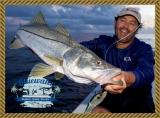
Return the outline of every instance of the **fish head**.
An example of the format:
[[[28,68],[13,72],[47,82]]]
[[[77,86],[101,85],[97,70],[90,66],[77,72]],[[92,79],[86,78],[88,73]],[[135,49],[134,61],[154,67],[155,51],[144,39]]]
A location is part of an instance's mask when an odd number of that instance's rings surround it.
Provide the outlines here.
[[[106,62],[100,58],[96,55],[92,53],[88,52],[86,52],[82,54],[77,62],[77,68],[79,68],[79,70],[84,74],[82,75],[97,83],[102,84],[100,85],[110,82],[110,78],[111,79],[115,76],[120,74],[121,73],[121,69],[118,68]]]
[[[64,59],[66,63],[66,66],[65,66],[72,75],[77,76],[81,78],[85,78],[86,79],[86,83],[83,81],[84,84],[87,84],[89,84],[88,83],[87,79],[92,81],[93,82],[99,83],[100,85],[105,84],[109,82],[110,82],[111,78],[112,78],[117,75],[121,73],[121,69],[118,68],[106,62],[100,58],[95,54],[89,50],[85,51],[79,50],[78,48],[70,51],[69,50],[67,55],[67,52]],[[75,79],[74,81],[76,81]]]

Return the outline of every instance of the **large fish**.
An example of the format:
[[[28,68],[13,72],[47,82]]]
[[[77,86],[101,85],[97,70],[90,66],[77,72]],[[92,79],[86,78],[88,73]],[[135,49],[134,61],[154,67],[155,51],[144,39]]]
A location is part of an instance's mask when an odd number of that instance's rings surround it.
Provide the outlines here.
[[[53,73],[58,72],[64,74],[69,78],[74,81],[80,83],[88,84],[92,82],[95,82],[100,84],[101,85],[108,83],[112,83],[111,78],[121,73],[121,69],[115,67],[106,62],[101,59],[95,54],[87,48],[81,45],[74,40],[72,38],[66,29],[60,24],[59,23],[55,29],[53,29],[49,28],[41,12],[39,12],[32,20],[29,24],[20,27],[15,36],[15,39],[10,46],[11,49],[20,48],[26,46],[32,50],[34,52],[46,63],[44,64],[40,63],[34,66],[29,76],[35,76],[44,77]]]

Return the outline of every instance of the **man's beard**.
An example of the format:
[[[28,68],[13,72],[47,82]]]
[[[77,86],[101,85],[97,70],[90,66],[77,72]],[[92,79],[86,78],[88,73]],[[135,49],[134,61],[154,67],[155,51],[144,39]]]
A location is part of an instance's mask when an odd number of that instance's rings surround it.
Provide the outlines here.
[[[133,40],[135,36],[136,32],[131,32],[127,29],[125,28],[122,28],[118,29],[117,34],[115,31],[115,33],[117,37],[118,43],[125,44],[130,42],[133,41]],[[118,30],[119,31],[121,31],[119,33],[123,31],[120,30],[125,30],[126,31],[126,35],[124,36],[120,36],[122,37],[118,36]],[[115,28],[116,28],[116,27],[115,26]],[[120,33],[120,35],[121,35],[121,34]],[[120,38],[119,39],[119,37],[120,37]],[[123,40],[123,38],[124,38],[124,39]]]

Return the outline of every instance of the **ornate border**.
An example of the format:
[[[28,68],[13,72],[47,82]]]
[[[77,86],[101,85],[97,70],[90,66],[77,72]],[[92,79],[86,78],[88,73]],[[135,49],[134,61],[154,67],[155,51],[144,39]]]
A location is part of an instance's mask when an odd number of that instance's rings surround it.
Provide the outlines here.
[[[157,0],[111,0],[0,0],[0,117],[2,118],[6,117],[7,118],[14,117],[12,118],[19,117],[26,118],[30,117],[34,118],[39,117],[54,117],[59,118],[64,117],[64,118],[68,117],[75,118],[81,117],[86,118],[98,118],[96,117],[105,118],[120,118],[124,117],[129,118],[140,118],[155,118],[160,117],[160,78],[159,80],[160,72],[160,14],[160,2]],[[156,38],[155,59],[156,60],[155,69],[155,96],[156,113],[127,113],[101,114],[88,113],[86,114],[79,114],[59,113],[5,113],[5,6],[8,5],[44,5],[57,4],[73,4],[82,4],[86,5],[93,4],[137,4],[144,4],[148,5],[151,4],[156,6],[156,17],[155,22],[156,26],[155,30]]]

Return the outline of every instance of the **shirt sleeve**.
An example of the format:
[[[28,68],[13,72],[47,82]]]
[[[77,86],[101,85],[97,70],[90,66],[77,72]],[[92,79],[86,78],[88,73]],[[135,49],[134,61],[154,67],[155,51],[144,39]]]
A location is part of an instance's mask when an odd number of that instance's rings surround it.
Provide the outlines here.
[[[105,54],[104,53],[111,40],[110,41],[111,37],[104,35],[100,35],[99,37],[89,41],[85,41],[80,43],[81,44],[92,51],[98,56],[103,59],[105,59]]]
[[[153,52],[151,46],[147,44],[148,45],[140,46],[142,47],[137,50],[138,52],[135,58],[136,58],[136,66],[137,64],[136,68],[133,71],[133,72],[135,75],[136,79],[132,86],[131,87],[135,88],[139,88],[144,87],[150,85],[151,85],[152,81],[153,83],[154,77],[154,61]]]
[[[104,55],[102,55],[102,54],[106,48],[109,44],[111,40],[111,37],[104,35],[100,35],[99,37],[92,40],[80,42],[80,44],[81,44],[91,50],[96,54],[102,58],[102,60]]]
[[[94,52],[96,51],[97,45],[96,46],[97,42],[98,37],[97,39],[86,41],[80,42],[80,44],[86,47]]]

